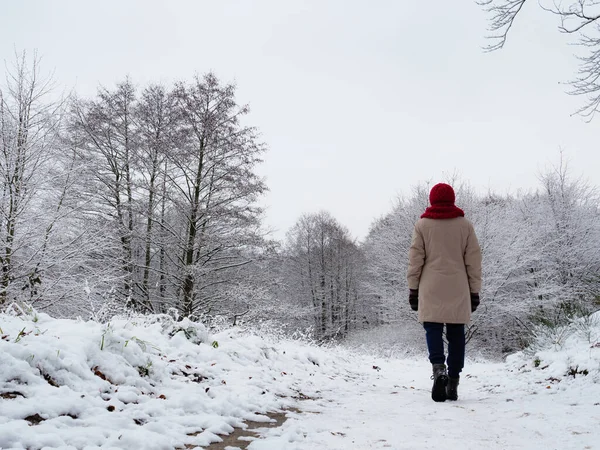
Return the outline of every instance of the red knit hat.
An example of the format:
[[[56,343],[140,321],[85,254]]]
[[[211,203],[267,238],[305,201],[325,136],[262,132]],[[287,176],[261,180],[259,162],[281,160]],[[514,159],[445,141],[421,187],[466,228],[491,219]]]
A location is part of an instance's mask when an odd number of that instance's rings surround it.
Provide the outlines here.
[[[464,211],[455,206],[455,193],[453,189],[450,185],[443,183],[437,184],[431,189],[429,198],[431,205],[420,218],[439,219],[450,219],[464,216]]]
[[[453,189],[450,185],[443,183],[436,184],[431,190],[429,198],[431,205],[445,204],[449,204],[453,205],[455,202],[455,193]]]

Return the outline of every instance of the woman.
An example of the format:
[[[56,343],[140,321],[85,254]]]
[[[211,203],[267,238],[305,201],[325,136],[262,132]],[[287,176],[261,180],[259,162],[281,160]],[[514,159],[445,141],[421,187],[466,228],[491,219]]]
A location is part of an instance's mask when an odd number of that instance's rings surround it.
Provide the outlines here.
[[[450,185],[442,183],[434,186],[430,193],[430,206],[416,223],[409,253],[408,275],[409,302],[412,309],[419,312],[419,320],[424,326],[430,361],[433,367],[433,378],[432,397],[433,401],[457,400],[458,394],[459,375],[464,366],[465,350],[465,325],[470,321],[471,313],[475,311],[479,304],[479,294],[481,286],[481,251],[472,223],[464,217],[464,212],[455,205],[455,193]],[[444,324],[446,328],[446,336],[448,343],[448,359],[445,358],[443,336]]]

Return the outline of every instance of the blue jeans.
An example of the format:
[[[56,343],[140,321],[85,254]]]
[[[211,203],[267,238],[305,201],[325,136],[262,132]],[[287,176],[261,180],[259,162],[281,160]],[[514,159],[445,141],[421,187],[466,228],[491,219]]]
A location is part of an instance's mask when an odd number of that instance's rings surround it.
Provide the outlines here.
[[[464,324],[446,324],[446,337],[448,341],[448,356],[447,360],[448,372],[449,377],[458,378],[464,366],[465,352],[465,333]],[[444,349],[443,333],[444,327],[444,323],[428,322],[423,323],[426,334],[426,338],[429,354],[429,359],[432,364],[444,364],[446,360]]]

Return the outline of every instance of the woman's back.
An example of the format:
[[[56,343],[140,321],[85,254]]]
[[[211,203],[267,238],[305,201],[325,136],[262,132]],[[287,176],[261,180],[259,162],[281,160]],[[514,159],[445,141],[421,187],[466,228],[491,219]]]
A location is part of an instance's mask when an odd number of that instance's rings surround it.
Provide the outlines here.
[[[481,259],[479,245],[471,222],[463,216],[444,220],[422,218],[416,223],[409,258],[409,285],[418,285],[419,293],[419,321],[424,322],[457,323],[468,323],[471,315],[471,292],[478,292],[481,286]]]

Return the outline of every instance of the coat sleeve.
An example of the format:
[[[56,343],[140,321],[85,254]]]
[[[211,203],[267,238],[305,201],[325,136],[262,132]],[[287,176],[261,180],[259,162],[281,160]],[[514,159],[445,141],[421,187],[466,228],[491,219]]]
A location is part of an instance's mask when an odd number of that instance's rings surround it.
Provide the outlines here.
[[[464,256],[465,265],[470,289],[470,292],[475,293],[480,293],[482,281],[482,258],[480,246],[472,223],[469,228],[469,234],[467,238],[467,243]]]
[[[423,236],[417,225],[415,225],[408,257],[408,265],[407,280],[409,289],[418,289],[421,275],[425,260],[425,248]]]

